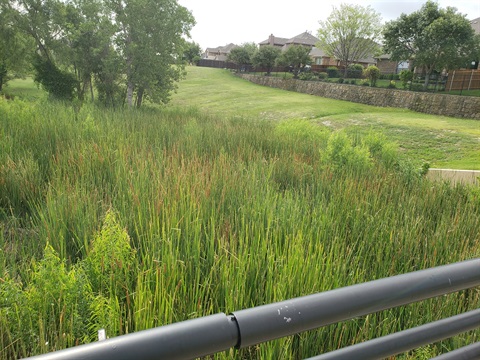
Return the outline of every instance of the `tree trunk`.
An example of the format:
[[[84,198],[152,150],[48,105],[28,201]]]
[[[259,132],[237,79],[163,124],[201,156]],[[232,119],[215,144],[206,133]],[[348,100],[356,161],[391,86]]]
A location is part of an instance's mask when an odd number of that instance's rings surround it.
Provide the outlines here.
[[[139,89],[137,93],[136,106],[138,108],[140,108],[142,104],[143,100],[144,93],[144,89],[143,87]]]
[[[133,93],[134,87],[133,82],[129,81],[128,80],[127,89],[127,104],[130,109],[133,105]]]

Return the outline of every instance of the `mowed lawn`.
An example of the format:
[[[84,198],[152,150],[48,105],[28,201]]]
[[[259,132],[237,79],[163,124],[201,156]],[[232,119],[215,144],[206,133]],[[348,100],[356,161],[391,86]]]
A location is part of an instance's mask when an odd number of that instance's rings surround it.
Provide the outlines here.
[[[228,117],[251,117],[266,120],[307,119],[332,129],[344,129],[352,133],[365,134],[373,131],[383,133],[391,140],[397,143],[402,154],[418,164],[429,163],[430,167],[480,170],[480,122],[476,120],[461,119],[417,113],[404,109],[377,107],[302,94],[260,86],[236,77],[227,70],[197,67],[187,67],[187,78],[180,83],[177,93],[173,95],[170,106],[197,107],[210,113]]]

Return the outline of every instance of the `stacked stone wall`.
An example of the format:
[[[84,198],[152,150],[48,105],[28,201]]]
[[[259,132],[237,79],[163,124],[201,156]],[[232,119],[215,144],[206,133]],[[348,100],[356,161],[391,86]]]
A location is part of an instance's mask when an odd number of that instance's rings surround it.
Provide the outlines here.
[[[356,85],[330,83],[317,81],[306,81],[291,79],[284,79],[276,77],[249,75],[251,74],[239,74],[245,79],[257,84],[291,91],[340,100],[343,100],[375,106],[405,108],[422,113],[480,120],[480,97],[450,95],[435,93],[427,93],[381,88],[375,88]]]

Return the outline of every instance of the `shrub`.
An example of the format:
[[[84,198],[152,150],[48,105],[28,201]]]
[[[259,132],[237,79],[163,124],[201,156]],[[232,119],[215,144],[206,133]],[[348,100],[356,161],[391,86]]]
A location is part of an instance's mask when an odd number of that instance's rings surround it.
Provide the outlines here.
[[[327,70],[326,69],[329,78],[334,78],[338,77],[339,73],[338,68],[334,66],[330,66],[332,67],[328,67]]]
[[[315,74],[311,72],[303,72],[299,74],[298,78],[301,80],[314,80]]]
[[[392,80],[391,80],[388,86],[388,88],[396,88],[396,82]]]
[[[340,78],[336,81],[341,84],[344,82],[344,78]]]
[[[365,80],[366,81],[364,81],[360,84],[363,86],[370,86],[370,83],[369,82]]]
[[[367,147],[362,144],[354,145],[352,140],[343,132],[336,132],[331,134],[328,140],[327,148],[324,154],[323,159],[335,169],[348,169],[356,171],[368,170],[372,164],[368,147]]]
[[[347,77],[350,78],[361,78],[363,73],[364,68],[362,65],[358,64],[350,64],[347,69]]]
[[[40,83],[47,92],[54,98],[62,100],[73,100],[75,89],[77,85],[77,81],[74,75],[61,70],[57,67],[49,60],[43,60],[40,56],[36,56],[35,60],[33,65],[36,73],[34,78],[35,82]]]
[[[403,82],[402,83],[405,90],[409,84],[413,79],[414,74],[412,71],[408,70],[402,70],[399,75],[399,79]]]
[[[355,85],[356,85],[356,80],[352,79],[351,81],[350,79],[350,84]]]
[[[328,73],[326,72],[321,72],[317,74],[318,78],[318,79],[323,80],[327,79],[328,77]]]
[[[414,83],[410,85],[410,90],[413,91],[421,92],[425,90],[424,86],[422,84]]]
[[[378,68],[378,67],[371,65],[372,66],[368,66],[363,72],[363,75],[370,80],[371,84],[372,87],[376,86],[376,83],[380,75],[380,71]]]

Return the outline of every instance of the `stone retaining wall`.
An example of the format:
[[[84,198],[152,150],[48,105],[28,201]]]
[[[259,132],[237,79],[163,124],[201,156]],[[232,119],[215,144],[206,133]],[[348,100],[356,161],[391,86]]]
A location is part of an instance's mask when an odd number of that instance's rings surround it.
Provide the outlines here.
[[[239,76],[256,84],[324,97],[383,107],[389,107],[406,108],[411,110],[435,115],[439,115],[480,120],[480,98],[478,97],[426,93],[389,89],[368,87],[356,85],[340,84],[315,81],[306,81],[266,76],[259,76],[247,74],[240,74]]]

